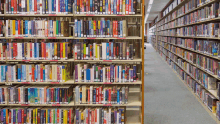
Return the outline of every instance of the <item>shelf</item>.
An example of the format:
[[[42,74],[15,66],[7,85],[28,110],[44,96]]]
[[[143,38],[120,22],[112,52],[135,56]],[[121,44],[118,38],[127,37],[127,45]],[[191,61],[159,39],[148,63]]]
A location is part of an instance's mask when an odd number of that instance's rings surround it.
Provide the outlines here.
[[[133,62],[142,62],[142,59],[134,59],[132,60],[75,60],[75,62],[102,62],[109,63],[107,62],[116,63],[120,63]]]
[[[7,37],[4,39],[74,39],[74,37],[70,37],[72,36],[68,37]]]
[[[127,37],[122,38],[112,37],[97,37],[93,38],[91,37],[92,38],[82,37],[76,37],[73,39],[142,39],[142,37],[134,36],[129,36]]]
[[[4,14],[5,17],[46,17],[50,16],[55,17],[73,17],[73,14]]]
[[[142,83],[142,81],[138,81],[134,82],[125,82],[123,83],[124,82],[120,83],[116,82],[118,83],[114,82],[113,83],[111,82],[104,82],[106,83],[100,82],[75,82],[75,84],[84,84],[91,85],[89,84],[93,85],[96,84],[94,85],[98,84],[96,85],[102,85],[100,84],[104,85],[102,84],[115,85],[138,85],[136,84],[141,85]]]
[[[187,62],[201,70],[206,73],[219,80],[220,80],[220,79],[217,75],[213,75],[213,74],[198,66],[196,65],[198,64],[195,64],[186,59],[175,53],[165,48],[167,50],[179,57]],[[164,48],[164,47],[163,46],[163,48]]]
[[[141,106],[141,101],[134,101],[132,102],[131,102],[127,104],[121,104],[123,105],[115,104],[75,104],[75,106],[116,106],[120,107],[127,106],[133,106],[133,107],[137,106],[137,107]]]
[[[4,83],[9,85],[10,84],[37,84],[35,85],[39,84],[41,85],[42,84],[48,84],[46,85],[53,84],[58,84],[62,85],[67,84],[75,84],[74,81],[75,80],[69,80],[65,82],[52,82],[54,81],[48,82],[6,82]]]
[[[0,104],[0,106],[14,106],[19,107],[17,106],[21,107],[22,106],[27,107],[31,107],[34,106],[32,107],[39,106],[43,106],[41,107],[50,106],[55,106],[53,107],[62,106],[64,107],[69,106],[76,106],[74,104],[74,100],[73,102],[71,102],[68,104]]]
[[[180,46],[170,43],[162,41],[162,42],[170,44],[175,46],[181,48],[194,52],[208,57],[215,59],[220,60],[220,58],[210,55],[200,52],[187,48]]]
[[[201,86],[207,91],[212,94],[215,98],[219,99],[217,95],[217,91],[215,90],[210,90],[206,89],[203,85],[192,76],[191,75],[190,73],[189,73],[177,63],[168,56],[166,55],[161,51],[163,54],[169,58],[170,58],[171,62],[172,61],[178,66],[186,73],[199,84],[201,85],[199,86]]]
[[[142,14],[137,14],[123,15],[117,15],[113,14],[111,15],[103,14],[97,15],[99,14],[74,14],[75,17],[142,17]]]

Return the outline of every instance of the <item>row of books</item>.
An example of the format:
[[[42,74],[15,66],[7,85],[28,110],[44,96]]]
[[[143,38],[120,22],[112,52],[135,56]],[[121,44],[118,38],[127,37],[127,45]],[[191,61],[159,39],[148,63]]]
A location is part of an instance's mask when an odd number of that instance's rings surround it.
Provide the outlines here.
[[[6,20],[6,29],[5,36],[8,37],[68,37],[69,35],[69,23],[68,21],[52,20],[48,20],[41,18],[42,19],[26,20]]]
[[[178,48],[174,46],[171,46],[171,51],[181,56],[181,57],[186,59],[195,64],[199,67],[214,75],[218,75],[218,70],[219,72],[218,65],[219,67],[218,62],[218,61],[214,59],[207,57],[206,56],[195,53],[190,52],[185,50],[181,48]]]
[[[74,52],[75,50],[74,59],[77,60],[114,60],[133,60],[135,55],[135,50],[133,46],[133,44],[130,44],[126,42],[116,42],[112,41],[114,42],[103,42],[100,44],[95,44],[97,43],[90,44],[79,42],[78,43],[74,45]]]
[[[79,124],[83,123],[88,124],[86,123],[90,124],[91,122],[91,124],[95,123],[100,124],[118,124],[124,124],[125,122],[125,108],[85,108],[83,109],[77,108],[75,111],[76,120],[75,121],[76,123],[74,124]]]
[[[18,42],[6,43],[4,42],[0,43],[0,60],[41,60],[62,60],[70,58],[72,58],[72,52],[70,51],[72,46],[71,47],[71,42],[68,42],[68,40],[61,40],[64,42],[53,42],[47,43],[49,42],[44,42],[44,40],[39,40],[42,42],[32,42],[16,43]]]
[[[93,64],[95,65],[85,64],[79,64],[75,65],[75,82],[116,82],[120,83],[131,82],[135,82],[138,80],[137,71],[137,66],[135,65],[114,65],[112,64],[108,66],[99,65]]]
[[[4,107],[0,108],[0,119],[1,123],[9,124],[10,123],[21,124],[25,123],[26,124],[41,124],[45,123],[56,124],[73,124],[74,122],[74,112],[73,108],[33,108],[17,108],[13,107],[11,108]]]
[[[31,85],[27,86],[21,85],[17,85],[13,86],[1,86],[0,89],[0,94],[1,92],[0,98],[1,104],[67,104],[73,101],[73,87],[69,85],[61,86],[57,87],[53,86],[37,86]]]
[[[127,25],[126,20],[116,21],[117,20],[110,21],[112,20],[107,20],[104,18],[99,19],[101,20],[91,20],[75,19],[75,37],[122,37],[120,38],[128,36],[127,35]]]
[[[129,88],[126,86],[118,87],[114,86],[112,87],[94,86],[88,86],[82,85],[84,86],[76,86],[75,91],[75,100],[76,104],[127,104],[128,102],[128,96]]]
[[[96,0],[85,0],[87,1],[81,0],[74,0],[75,6],[74,8],[75,14],[104,14],[108,15],[113,14],[132,14],[136,14],[137,12],[138,1],[136,0]]]
[[[172,62],[176,60],[172,60],[162,53],[162,56],[166,56],[164,58],[167,62],[179,75],[192,90],[202,101],[208,108],[212,113],[216,114],[216,104],[217,100],[213,95],[208,92],[209,90],[203,85],[201,80],[198,80],[197,77],[195,81],[194,79],[196,78],[189,72],[191,71],[186,71],[186,67],[184,70],[182,68],[184,67],[180,64],[181,65],[174,64],[176,63]],[[217,86],[217,82],[211,82],[211,85],[215,87]],[[203,80],[203,74],[200,73],[199,75],[200,79],[202,78]],[[207,83],[209,86],[210,81],[209,83]],[[207,78],[206,80],[208,80]],[[218,88],[217,90],[219,90]],[[205,82],[205,79],[204,80]],[[197,83],[198,82],[200,83]]]
[[[200,37],[216,37],[220,36],[219,33],[219,24],[217,23],[206,23],[208,24],[203,24],[197,25],[186,27],[177,28],[177,36],[193,36],[197,37],[195,36]]]
[[[200,99],[204,104],[212,113],[216,114],[216,103],[218,100],[211,94],[205,89],[204,88],[200,83],[198,83],[193,79],[185,72],[179,67],[171,61],[170,64],[173,69],[180,75],[185,82],[192,90]]]
[[[219,56],[220,50],[219,52],[220,48],[220,44],[216,41],[202,40],[186,39],[177,38],[177,42],[176,45],[183,47],[203,53],[208,55],[215,56]]]
[[[5,0],[5,10],[6,14],[65,14],[72,13],[72,7],[74,0],[46,0],[42,1],[26,0],[22,0],[18,1],[14,0]]]
[[[1,65],[0,68],[0,81],[3,82],[7,82],[5,81],[12,82],[46,82],[50,81],[55,82],[64,82],[69,79],[69,70],[68,65],[47,64],[46,64],[19,64],[15,65]]]

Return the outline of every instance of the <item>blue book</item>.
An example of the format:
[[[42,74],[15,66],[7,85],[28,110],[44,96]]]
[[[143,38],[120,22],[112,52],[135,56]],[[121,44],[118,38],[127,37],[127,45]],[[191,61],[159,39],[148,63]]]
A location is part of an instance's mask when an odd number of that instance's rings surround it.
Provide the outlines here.
[[[125,70],[123,69],[122,74],[122,76],[123,74],[122,79],[125,80]]]
[[[96,103],[96,89],[94,89],[93,92],[93,103]]]
[[[105,5],[102,6],[105,6],[105,14],[108,14],[108,0],[105,0]]]
[[[109,60],[109,43],[106,43],[106,60]]]
[[[79,33],[78,31],[79,35],[78,37],[81,37],[81,24],[82,26],[81,21],[77,21],[79,22],[78,27]]]
[[[35,101],[35,103],[38,103],[38,96],[39,98],[38,93],[38,88],[34,88]]]
[[[68,6],[69,0],[65,0],[65,9],[66,15],[68,12]]]
[[[136,81],[137,75],[136,76],[137,70],[137,68],[135,64],[133,67],[133,77],[134,81]]]
[[[38,67],[39,66],[35,65],[35,74],[34,75],[35,79],[34,77],[35,81],[37,81],[38,75]]]
[[[0,95],[1,93],[0,98],[0,103],[2,104],[3,101],[2,96],[2,88],[0,88]]]
[[[18,22],[19,21],[15,20],[15,31],[18,32]],[[16,32],[16,34],[17,34],[17,33]]]
[[[90,74],[89,73],[90,69],[86,69],[86,82],[90,82],[89,81]]]
[[[114,59],[114,49],[113,51],[114,47],[113,44],[114,46],[114,42],[111,42],[111,59]],[[113,41],[114,41],[114,40],[113,39]]]
[[[82,102],[82,92],[80,92],[80,102]]]
[[[76,124],[79,124],[79,109],[76,109]]]
[[[54,5],[53,3],[54,9],[54,13],[56,13],[56,0],[54,0]]]
[[[104,34],[103,33],[103,20],[100,20],[100,34],[102,38]]]
[[[100,82],[103,82],[103,70],[101,68],[100,73],[100,79],[101,77]]]
[[[102,36],[103,34],[105,38],[105,31],[106,33],[105,24],[105,20],[103,20],[102,23],[102,33],[103,31]]]
[[[108,104],[109,91],[110,90],[106,90],[106,103]]]
[[[90,13],[94,12],[93,11],[93,0],[90,0]],[[76,1],[75,3],[77,3]]]
[[[45,81],[45,67],[43,70],[43,81]]]
[[[34,53],[33,51],[34,55],[33,55],[35,59],[37,58],[36,55],[36,43],[34,43]]]
[[[28,105],[31,98],[30,95],[31,95],[30,88],[28,88]]]
[[[121,90],[117,89],[117,104],[120,104],[120,91]]]
[[[133,13],[134,12],[133,7],[133,0],[131,0],[131,13]],[[130,14],[130,13],[129,12],[129,14]]]
[[[2,113],[3,117],[3,120],[4,124],[6,124],[6,109],[3,109],[3,115]]]
[[[113,14],[117,14],[117,10],[116,12],[117,8],[117,0],[114,0],[113,7]]]
[[[50,114],[51,112],[50,111],[52,110],[48,109],[48,123],[52,122],[51,121],[50,118]]]
[[[22,66],[18,66],[18,71],[17,69],[18,73],[17,71],[18,78],[18,82],[21,82],[21,68],[20,67]]]
[[[28,37],[28,20],[25,20],[25,37]]]
[[[54,0],[51,0],[52,4],[51,6],[52,10],[52,13],[54,13]],[[49,2],[48,4],[50,4]]]

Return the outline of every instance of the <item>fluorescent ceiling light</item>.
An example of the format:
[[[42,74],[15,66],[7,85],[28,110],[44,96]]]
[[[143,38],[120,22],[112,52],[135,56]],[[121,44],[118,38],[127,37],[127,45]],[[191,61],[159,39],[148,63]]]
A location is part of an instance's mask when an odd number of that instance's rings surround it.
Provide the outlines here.
[[[145,16],[145,23],[146,23],[151,9],[152,5],[154,0],[150,0],[148,4],[147,14]]]

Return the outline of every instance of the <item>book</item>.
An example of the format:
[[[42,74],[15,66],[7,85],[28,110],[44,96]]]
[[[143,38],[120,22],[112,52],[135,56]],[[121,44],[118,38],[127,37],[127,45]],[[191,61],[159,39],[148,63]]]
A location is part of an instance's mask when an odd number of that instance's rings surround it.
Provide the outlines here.
[[[137,75],[138,71],[137,66],[135,65],[112,65],[114,64],[108,65],[84,64],[78,64],[75,66],[75,70],[77,70],[75,73],[75,79],[77,79],[76,82],[95,82],[112,83],[116,82],[120,83],[131,82],[136,82],[138,79]]]
[[[54,21],[52,20],[48,20],[41,18],[42,19],[26,20],[6,20],[6,27],[10,27],[11,28],[7,29],[9,31],[6,31],[6,36],[11,37],[69,37],[69,22],[67,21],[62,21],[58,20]],[[62,26],[61,24],[66,24]],[[21,28],[16,28],[16,27],[20,27]],[[24,22],[21,24],[19,23]],[[23,29],[25,30],[20,30]],[[24,27],[21,27],[22,26]]]
[[[50,2],[47,0],[43,1],[27,0],[21,0],[17,1],[13,0],[6,0],[5,2],[6,6],[5,10],[6,14],[13,14],[26,15],[31,14],[29,15],[40,14],[71,14],[73,12],[72,7],[74,0],[62,0],[64,1],[53,0]],[[15,9],[13,3],[17,3],[19,6],[19,7]],[[52,2],[53,1],[55,2]]]
[[[102,104],[106,105],[117,104],[123,105],[124,104],[128,104],[128,95],[129,87],[125,86],[115,86],[111,87],[105,86],[92,86],[81,85],[83,86],[77,85],[75,89],[75,94],[76,92],[75,99],[75,103],[78,104]]]
[[[100,20],[89,20],[75,19],[75,23],[78,25],[75,25],[75,32],[74,30],[75,37],[92,37],[90,38],[97,37],[116,37],[123,38],[128,36],[127,33],[127,25],[126,20],[116,21],[117,20],[111,21],[104,18],[100,18]]]

